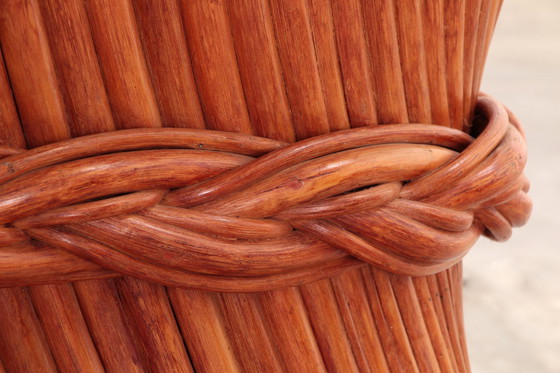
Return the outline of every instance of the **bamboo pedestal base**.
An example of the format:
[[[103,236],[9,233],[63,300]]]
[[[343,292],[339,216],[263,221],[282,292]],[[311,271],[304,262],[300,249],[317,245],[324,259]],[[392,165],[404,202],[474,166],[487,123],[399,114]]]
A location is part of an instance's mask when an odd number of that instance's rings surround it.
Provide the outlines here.
[[[478,92],[485,58],[502,1],[260,0],[229,1],[122,0],[116,1],[6,0],[0,4],[0,372],[324,372],[469,372],[461,303],[461,259],[481,234],[502,241],[527,220],[530,209],[528,183],[522,174],[526,158],[523,132],[514,116],[497,101]]]

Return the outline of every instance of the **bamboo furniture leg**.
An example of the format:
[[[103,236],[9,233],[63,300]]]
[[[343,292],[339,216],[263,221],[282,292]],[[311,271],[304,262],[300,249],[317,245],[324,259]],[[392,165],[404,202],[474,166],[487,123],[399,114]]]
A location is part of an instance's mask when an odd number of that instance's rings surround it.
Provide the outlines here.
[[[461,260],[481,234],[501,242],[528,219],[531,203],[527,195],[529,185],[523,173],[526,158],[524,133],[515,116],[495,98],[479,93],[480,79],[501,1],[268,0],[156,1],[6,0],[0,4],[0,372],[102,372],[470,372],[462,315]]]

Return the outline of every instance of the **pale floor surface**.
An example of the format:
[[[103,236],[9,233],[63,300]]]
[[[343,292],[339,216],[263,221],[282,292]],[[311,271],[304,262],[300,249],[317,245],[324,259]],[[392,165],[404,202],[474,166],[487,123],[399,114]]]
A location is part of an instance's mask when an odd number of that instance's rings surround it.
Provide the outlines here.
[[[560,0],[505,0],[490,50],[482,85],[482,90],[496,97],[513,110],[524,125],[527,133],[529,156],[527,174],[531,180],[531,196],[534,204],[532,217],[527,226],[515,230],[512,238],[507,243],[494,243],[482,238],[465,260],[465,318],[473,373],[533,373],[560,373],[560,107]]]

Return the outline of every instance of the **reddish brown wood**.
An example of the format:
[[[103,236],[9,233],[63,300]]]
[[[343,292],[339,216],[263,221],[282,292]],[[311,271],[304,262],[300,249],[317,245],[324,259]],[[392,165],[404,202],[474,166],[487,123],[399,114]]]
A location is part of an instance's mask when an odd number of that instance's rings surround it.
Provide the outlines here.
[[[422,19],[421,15],[420,1],[416,0],[407,0],[395,2],[395,8],[397,28],[398,44],[403,76],[402,74],[407,105],[408,117],[408,121],[412,123],[433,123],[431,116],[431,97],[435,97],[430,95],[427,71],[427,61],[426,61]]]
[[[98,62],[84,3],[80,1],[73,0],[65,2],[50,0],[40,2],[41,9],[51,49],[54,67],[60,82],[60,89],[67,110],[66,115],[71,132],[73,136],[82,136],[95,133],[116,130]]]
[[[161,127],[162,123],[154,92],[152,86],[138,31],[133,9],[129,1],[86,1],[87,13],[96,50],[105,82],[117,128]]]
[[[118,292],[113,280],[90,280],[75,282],[73,285],[84,317],[104,367],[109,372],[147,372],[146,357],[140,352],[139,341],[133,336],[131,321],[125,313],[123,307],[123,301]]]
[[[314,54],[317,60],[317,67],[319,75],[329,123],[329,127],[331,132],[342,130],[350,127],[340,69],[340,60],[337,51],[331,5],[328,0],[310,0],[308,4],[309,19],[313,41]]]
[[[273,343],[272,335],[268,332],[264,317],[262,315],[257,294],[245,293],[225,293],[220,296],[221,313],[223,313],[228,337],[233,348],[234,353],[242,368],[250,372],[261,372],[286,371],[286,366],[279,352]]]
[[[0,101],[0,144],[4,146],[11,146],[17,148],[26,148],[25,140],[18,115],[13,98],[13,95],[6,71],[1,49],[0,50],[0,97],[3,97]]]
[[[172,127],[205,128],[204,119],[193,74],[182,23],[180,8],[176,0],[167,0],[155,2],[141,0],[132,2],[138,24],[138,30],[144,46],[144,55],[150,72],[151,80],[161,113],[162,125]]]
[[[159,370],[173,372],[193,372],[192,367],[175,319],[166,291],[164,287],[128,277],[124,277],[116,280],[117,289],[123,302],[123,308],[127,315],[133,330],[133,334],[140,346],[142,355],[147,361],[147,370],[152,371]]]
[[[447,73],[446,68],[445,23],[445,7],[452,5],[440,0],[421,2],[421,17],[423,33],[424,51],[427,73],[427,78],[429,85],[429,96],[432,98],[430,102],[431,112],[431,123],[447,126],[451,126],[449,110],[449,101],[446,80]],[[441,73],[445,70],[445,74]]]
[[[273,21],[274,21],[276,38],[282,69],[284,74],[288,98],[292,112],[292,116],[297,139],[302,139],[329,132],[329,119],[322,89],[318,63],[314,49],[309,10],[306,4],[298,0],[289,0],[280,2],[274,1],[270,3]],[[299,77],[306,77],[302,81]]]
[[[57,369],[47,343],[26,288],[8,288],[0,290],[0,356],[6,368],[11,372],[30,372],[35,371],[56,372]]]
[[[172,287],[167,290],[187,348],[194,367],[199,371],[206,372],[240,372],[241,368],[235,355],[225,325],[224,317],[220,310],[219,294]]]
[[[365,28],[369,42],[369,47],[373,80],[376,87],[377,118],[379,123],[405,123],[409,121],[408,117],[400,58],[399,54],[395,11],[393,2],[387,1],[372,1],[362,0],[362,7],[364,14],[364,20]]]
[[[111,1],[9,0],[0,5],[0,158],[0,365],[0,371],[159,371],[402,371],[469,372],[462,317],[460,260],[481,233],[501,241],[527,220],[530,208],[528,185],[521,173],[526,160],[523,131],[514,115],[489,96],[477,98],[484,61],[501,2],[355,0],[219,1]],[[476,140],[456,129],[470,131],[475,105],[479,123],[488,122],[485,128],[471,128]],[[26,152],[23,132],[33,149]]]
[[[194,74],[205,118],[206,128],[248,134],[253,133],[239,73],[225,1],[200,2],[183,0],[181,4],[181,9],[184,25],[187,30],[186,37],[193,65]],[[226,80],[229,84],[223,84]]]
[[[450,122],[451,128],[462,129],[465,121],[463,113],[463,88],[464,84],[463,69],[464,64],[465,20],[466,15],[465,8],[465,0],[456,0],[445,4],[444,11],[444,25],[454,24],[454,27],[444,27],[446,83],[447,88]]]
[[[440,372],[438,363],[420,307],[417,296],[411,278],[406,276],[399,276],[391,275],[389,279],[399,310],[406,310],[408,311],[399,313],[408,336],[413,353],[417,364],[420,371],[427,371]]]
[[[328,371],[337,372],[358,372],[358,367],[355,359],[353,355],[351,345],[345,330],[340,312],[336,305],[336,299],[330,281],[328,279],[307,284],[300,287],[303,299],[320,349],[322,354],[325,365]]]
[[[480,11],[483,1],[479,0],[472,1],[465,1],[465,19],[464,44],[463,83],[463,113],[462,117],[467,118],[471,115],[473,108],[473,104],[471,94],[475,66],[474,65],[476,49],[476,40],[479,29]],[[469,130],[469,122],[464,119],[463,126],[463,130]]]
[[[73,288],[71,284],[64,284],[60,285],[46,285],[30,287],[30,295],[44,332],[58,368],[63,371],[96,372],[102,371],[103,367],[99,358],[80,310]]]
[[[0,7],[0,41],[16,104],[28,146],[33,147],[70,138],[70,131],[66,120],[64,104],[60,93],[58,80],[56,74],[43,21],[40,13],[39,2],[34,0],[2,1]]]
[[[258,294],[264,317],[270,329],[270,333],[286,366],[287,371],[293,372],[302,371],[310,371],[325,372],[325,368],[322,357],[316,342],[311,325],[300,291],[296,288],[286,288],[273,291],[263,292]],[[275,341],[288,341],[289,339],[297,343],[278,343]]]
[[[390,282],[390,278],[388,273],[374,269],[367,269],[363,272],[365,279],[370,303],[375,316],[376,323],[378,328],[383,335],[381,340],[384,345],[384,349],[391,360],[390,366],[400,367],[401,371],[414,372],[419,372],[419,368],[413,352],[407,332],[404,326],[401,314]],[[398,362],[394,361],[398,358]]]
[[[351,125],[353,127],[377,124],[377,119],[375,91],[371,74],[372,64],[367,46],[362,5],[359,0],[352,1],[333,1],[333,17],[337,32],[337,44],[340,57],[340,67],[344,78],[345,98]]]
[[[274,27],[271,16],[268,2],[257,0],[238,2],[228,2],[228,12],[240,75],[252,125],[257,135],[289,142],[295,142],[295,134],[279,58],[275,42]]]
[[[451,353],[451,346],[448,333],[446,328],[442,329],[439,321],[440,311],[435,305],[437,302],[441,308],[441,304],[438,293],[432,294],[429,287],[428,281],[426,277],[416,277],[412,279],[429,336],[441,371],[445,372],[450,371],[458,371],[458,368],[455,355]]]
[[[332,278],[331,282],[336,295],[338,304],[358,367],[361,372],[381,372],[390,370],[387,360],[380,338],[380,334],[377,330],[374,317],[368,302],[366,290],[362,279],[360,270],[350,270],[337,277]]]

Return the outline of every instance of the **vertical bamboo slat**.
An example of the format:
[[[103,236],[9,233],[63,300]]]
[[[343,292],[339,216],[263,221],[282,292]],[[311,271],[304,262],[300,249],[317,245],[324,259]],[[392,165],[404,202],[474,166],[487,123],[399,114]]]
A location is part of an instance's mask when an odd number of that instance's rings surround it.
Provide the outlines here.
[[[221,295],[221,311],[224,315],[226,326],[227,334],[241,367],[250,372],[268,372],[285,371],[286,367],[271,338],[259,308],[259,302],[256,294],[248,293],[225,293]]]
[[[194,74],[204,113],[207,128],[217,130],[250,134],[253,133],[247,108],[244,93],[239,74],[227,12],[225,1],[221,0],[209,2],[197,2],[182,0],[181,7],[184,25],[187,30],[186,37],[190,53]]]
[[[313,45],[313,40],[309,17],[309,10],[306,4],[300,0],[288,0],[280,2],[274,1],[270,3],[281,64],[284,75],[288,98],[292,112],[292,116],[297,139],[302,139],[330,132],[329,120],[322,89],[317,60]]]
[[[358,372],[358,367],[344,327],[341,315],[339,310],[336,306],[336,299],[331,285],[329,280],[321,280],[301,286],[301,293],[310,318],[311,323],[326,367],[329,372]]]
[[[480,0],[465,1],[465,26],[464,39],[463,88],[463,118],[468,118],[473,108],[473,97],[471,97],[472,83],[474,76],[474,65],[475,59],[477,35],[480,30],[479,26],[480,12],[481,7],[484,1]],[[463,130],[468,129],[468,121],[465,120],[463,124]],[[470,25],[467,29],[466,25]]]
[[[351,270],[331,279],[341,313],[358,367],[360,372],[384,372],[390,370],[380,339],[380,335],[375,324],[375,319],[370,308],[365,287],[361,274],[361,270]],[[360,287],[355,285],[360,283]]]
[[[431,111],[431,123],[441,125],[450,126],[449,104],[446,81],[447,72],[446,69],[445,29],[444,8],[449,5],[442,0],[434,0],[432,1],[423,1],[421,5],[421,11],[423,23],[424,54],[426,63],[427,73],[427,77],[429,84],[429,96],[436,98],[430,101]]]
[[[26,145],[19,118],[15,105],[12,92],[6,71],[1,48],[0,50],[0,129],[0,145],[6,145],[18,148],[25,149]]]
[[[269,325],[271,335],[278,347],[279,352],[289,372],[326,372],[325,367],[310,324],[299,290],[295,288],[287,288],[278,290],[259,293],[259,298],[262,308],[264,317]],[[290,343],[278,343],[278,341],[290,341]]]
[[[465,341],[466,337],[464,320],[463,301],[463,263],[459,263],[448,270],[452,287],[453,302],[455,307],[455,312],[457,323],[458,332],[461,340]],[[461,345],[466,366],[466,371],[470,371],[470,363],[468,356],[467,345],[463,342]]]
[[[240,74],[253,129],[256,135],[291,142],[295,142],[295,134],[283,78],[277,49],[275,43],[274,27],[272,21],[268,2],[259,0],[250,0],[241,2],[228,2],[228,11]]]
[[[131,331],[130,321],[124,312],[122,300],[117,291],[114,280],[90,280],[74,282],[74,287],[81,309],[106,371],[111,372],[138,373],[146,371],[144,358],[139,349],[138,344]]]
[[[431,100],[428,81],[424,42],[423,37],[423,27],[419,0],[405,0],[395,2],[395,10],[396,16],[398,41],[402,70],[409,122],[414,123],[432,123],[431,118]]]
[[[331,132],[350,128],[339,64],[339,57],[337,51],[332,12],[329,0],[310,0],[307,4],[312,37],[315,56],[317,60],[317,66],[320,79],[325,106]]]
[[[375,322],[380,334],[382,344],[388,360],[390,367],[399,367],[395,370],[406,372],[419,372],[418,367],[414,359],[413,353],[405,330],[404,330],[400,316],[387,274],[381,271],[368,267],[362,271],[368,293],[368,297],[374,316]]]
[[[103,368],[83,318],[71,284],[63,284],[59,285],[46,285],[30,287],[30,295],[41,323],[54,358],[59,369],[66,372],[102,372]]]
[[[81,136],[115,130],[115,126],[94,47],[86,11],[83,2],[74,0],[63,2],[52,0],[40,1],[41,10],[51,48],[54,64],[60,83],[60,88],[67,112],[67,120],[73,136]]]
[[[438,292],[442,300],[443,312],[442,323],[445,319],[445,325],[449,330],[452,350],[458,359],[459,370],[462,372],[468,372],[468,360],[466,355],[464,356],[461,336],[459,330],[457,318],[460,316],[455,314],[449,281],[446,271],[434,275],[437,280]]]
[[[127,277],[116,280],[118,291],[123,300],[123,307],[129,318],[144,356],[146,357],[150,371],[181,372],[193,372],[189,359],[164,287],[144,281]]]
[[[362,7],[364,15],[364,22],[369,43],[370,56],[372,61],[371,66],[373,79],[376,89],[377,118],[379,123],[408,123],[408,117],[399,52],[395,11],[393,2],[383,0],[370,2],[362,0]]]
[[[178,288],[169,288],[168,292],[179,324],[194,367],[197,371],[214,373],[229,372],[233,373],[242,371],[238,363],[231,344],[220,309],[218,294]]]
[[[87,0],[86,7],[96,51],[104,77],[115,122],[117,128],[161,127],[161,118],[151,83],[141,43],[133,10],[129,1],[112,1],[108,0],[92,1]]]
[[[65,110],[59,89],[59,85],[50,51],[47,37],[38,2],[34,0],[0,1],[0,42],[20,118],[29,147],[35,147],[69,138],[70,132],[66,121]]]
[[[439,320],[440,315],[436,309],[434,303],[438,301],[437,294],[432,294],[429,287],[426,277],[417,277],[412,279],[418,298],[424,319],[435,354],[439,364],[440,370],[444,372],[457,372],[458,368],[454,354],[448,353],[451,349],[451,345],[447,331],[447,327],[442,329]]]
[[[425,371],[440,372],[439,365],[436,358],[425,323],[411,278],[407,276],[402,276],[390,275],[389,280],[400,311],[400,315],[409,338],[410,344],[420,371]]]
[[[463,116],[463,88],[464,84],[463,68],[464,64],[465,20],[465,0],[459,0],[448,2],[444,8],[444,25],[455,25],[455,27],[444,27],[446,77],[450,122],[452,128],[462,129],[465,120]]]
[[[142,0],[132,2],[138,23],[139,32],[144,46],[144,52],[151,75],[151,79],[160,110],[163,126],[174,127],[205,128],[204,119],[193,74],[184,34],[180,9],[177,2],[173,0],[153,1]]]
[[[0,358],[9,372],[56,372],[57,370],[48,345],[30,299],[26,288],[2,288],[0,292]]]
[[[346,103],[351,126],[354,127],[377,124],[377,117],[375,98],[375,92],[371,75],[371,63],[368,51],[366,37],[364,33],[364,20],[362,14],[362,7],[359,0],[346,1],[338,0],[333,2],[332,9],[334,22],[336,29],[338,52],[340,56],[340,67],[344,80],[344,85],[346,96]]]

